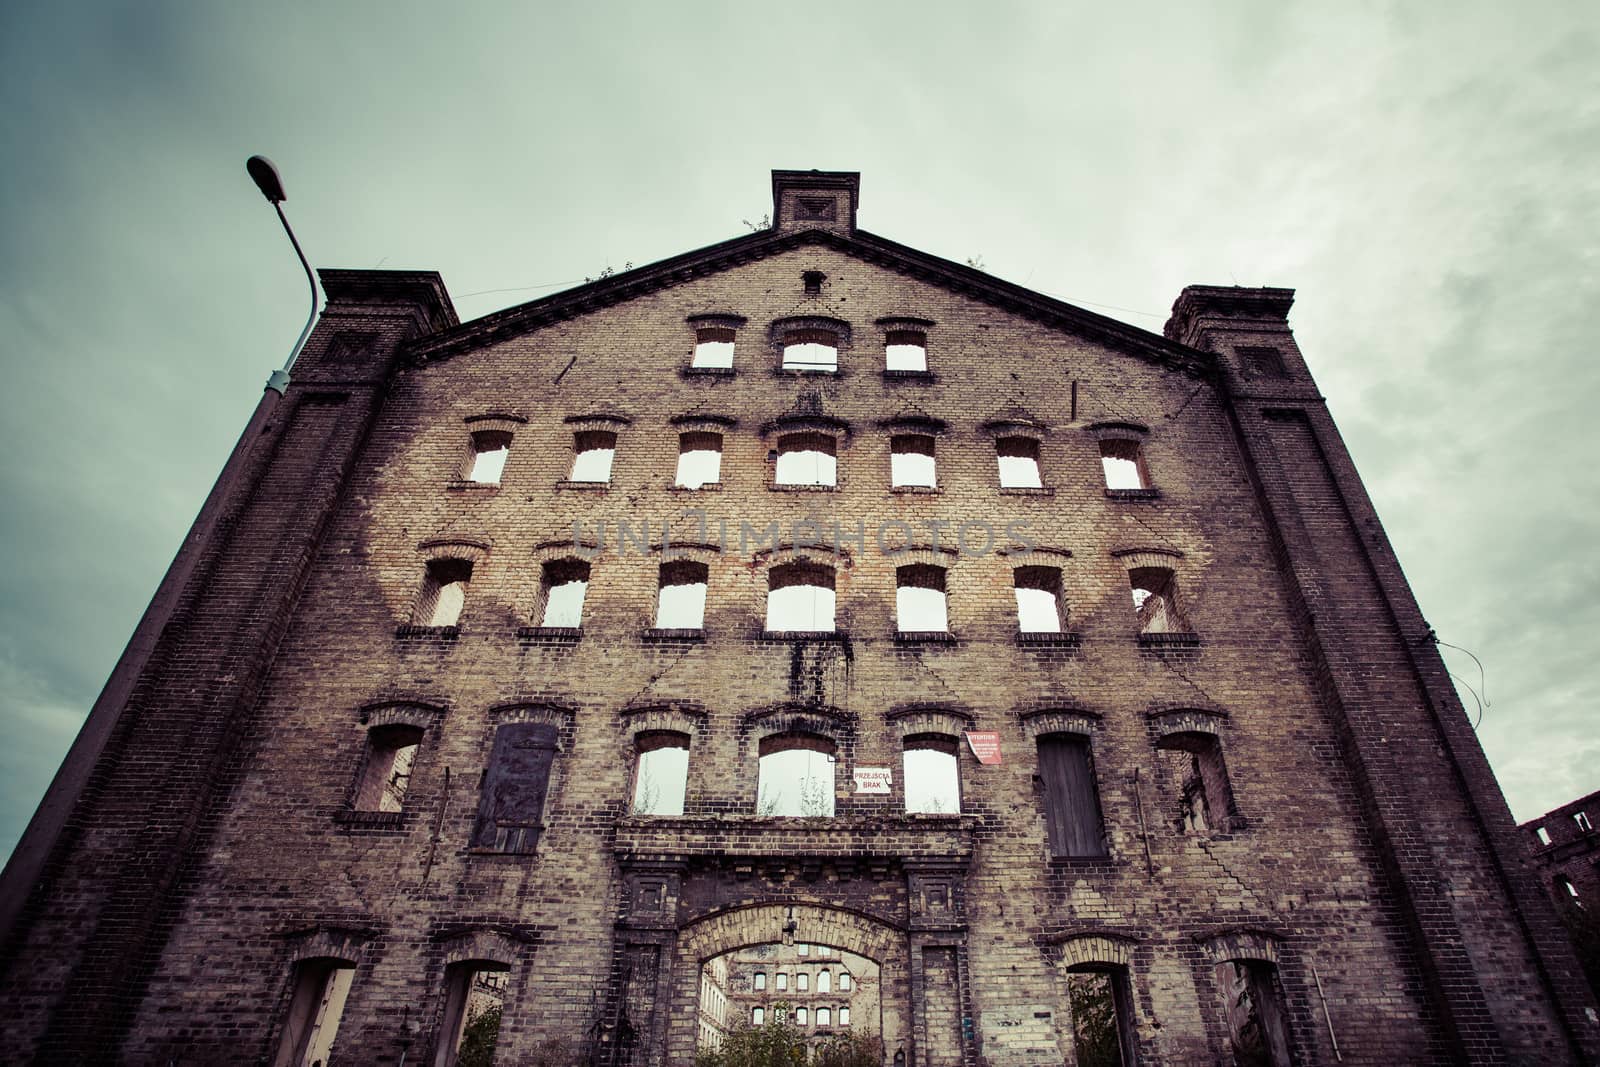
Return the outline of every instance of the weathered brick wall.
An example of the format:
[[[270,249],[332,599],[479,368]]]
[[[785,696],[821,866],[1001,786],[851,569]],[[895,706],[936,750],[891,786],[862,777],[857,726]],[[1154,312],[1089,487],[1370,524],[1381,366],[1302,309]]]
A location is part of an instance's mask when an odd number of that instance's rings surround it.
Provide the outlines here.
[[[127,1062],[234,1062],[270,1054],[287,1001],[290,964],[311,937],[336,935],[359,966],[339,1032],[337,1059],[375,1064],[418,1059],[434,1042],[445,968],[475,931],[512,965],[499,1060],[517,1063],[548,1038],[589,1037],[623,1006],[642,1035],[638,1063],[684,1063],[692,1052],[700,961],[778,935],[787,903],[800,904],[798,937],[862,953],[882,964],[885,1034],[901,1035],[914,1064],[1035,1064],[1047,1026],[1064,1057],[1072,1050],[1061,973],[1090,936],[1129,971],[1139,1055],[1148,1063],[1215,1063],[1228,1041],[1213,965],[1241,928],[1275,955],[1299,1058],[1331,1063],[1330,1021],[1346,1063],[1450,1062],[1455,1052],[1428,995],[1414,927],[1394,902],[1395,864],[1380,854],[1369,772],[1351,768],[1346,710],[1333,706],[1302,598],[1261,502],[1264,476],[1318,507],[1336,488],[1285,441],[1274,473],[1254,472],[1219,380],[1095,342],[814,242],[400,372],[360,453],[252,716],[215,825],[122,1052]],[[1512,961],[1479,995],[1484,1027],[1517,1056],[1572,1057],[1469,808],[1420,725],[1396,737],[1395,769],[1421,768],[1397,805],[1439,802],[1394,833],[1437,861],[1472,963]],[[963,554],[948,566],[950,644],[895,640],[894,568],[873,535],[889,519],[910,523],[926,547],[932,522],[1026,523],[1029,540],[1059,551],[1074,646],[1018,644],[1011,556]],[[727,522],[728,545],[712,553],[704,640],[650,638],[660,557],[608,543],[594,558],[581,636],[531,636],[541,562],[582,527],[650,522],[649,542],[701,540],[686,507]],[[494,726],[530,706],[562,729],[537,855],[486,855],[468,849]],[[786,557],[739,544],[739,528],[811,519],[868,530],[837,564],[838,637],[787,641],[762,634],[767,564]],[[1092,861],[1050,858],[1032,738],[1065,722],[1090,734],[1110,856]],[[961,816],[903,816],[900,713],[917,707],[1002,737],[1003,763],[983,767],[963,748]],[[755,814],[757,742],[766,731],[809,721],[839,742],[834,820],[777,820]],[[1178,782],[1154,749],[1151,716],[1198,708],[1219,736],[1241,821],[1226,833],[1178,833]],[[380,827],[343,818],[365,739],[362,709],[395,700],[432,708],[400,819]],[[765,426],[809,396],[848,426],[833,492],[773,492]],[[626,817],[634,730],[667,725],[693,734],[684,817]],[[1124,554],[1164,553],[1199,648],[1151,649],[1137,638]],[[477,557],[458,634],[407,634],[431,542],[472,543]],[[836,378],[781,375],[766,324],[795,315],[826,315],[852,325]],[[887,418],[919,414],[940,419],[937,493],[890,493]],[[1043,493],[1001,493],[989,421],[1021,410],[1042,423]],[[1094,423],[1141,423],[1154,498],[1113,498],[1104,491]],[[720,489],[674,490],[679,415],[727,415]],[[572,416],[624,415],[608,487],[571,488]],[[460,486],[471,417],[518,416],[504,479],[497,488]],[[709,311],[742,315],[734,376],[685,376],[694,334],[685,317]],[[1339,637],[1400,705],[1420,703],[1394,634],[1352,626]],[[879,317],[927,318],[930,379],[885,379]],[[895,767],[890,797],[851,793],[855,766]],[[1321,557],[1346,598],[1369,596],[1350,559]],[[827,275],[818,296],[802,292],[807,270]]]

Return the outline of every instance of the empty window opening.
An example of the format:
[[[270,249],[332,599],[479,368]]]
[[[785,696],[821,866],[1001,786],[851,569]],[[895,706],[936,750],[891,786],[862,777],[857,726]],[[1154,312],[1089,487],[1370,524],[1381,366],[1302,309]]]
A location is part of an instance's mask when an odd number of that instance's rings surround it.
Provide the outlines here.
[[[1094,772],[1089,738],[1075,734],[1051,734],[1039,737],[1037,743],[1039,773],[1043,785],[1050,850],[1055,857],[1098,857],[1107,855],[1103,820]]]
[[[1103,440],[1099,443],[1106,488],[1111,489],[1144,489],[1149,487],[1149,480],[1145,469],[1140,442],[1134,440],[1117,439],[1113,440]]]
[[[1024,437],[1005,437],[996,440],[1000,486],[1006,488],[1042,488],[1039,463],[1040,445],[1035,439]]]
[[[837,442],[833,436],[823,433],[808,432],[783,435],[778,439],[774,478],[777,485],[800,485],[833,486],[837,484]]]
[[[696,341],[691,366],[695,368],[729,369],[733,367],[736,333],[732,327],[703,327],[696,330]]]
[[[498,852],[520,854],[533,853],[544,827],[543,814],[558,741],[557,727],[545,723],[523,722],[503,725],[496,729],[488,765],[482,777],[479,809],[474,827],[471,847]]]
[[[891,436],[891,484],[895,487],[936,487],[935,439],[932,435],[906,434]]]
[[[824,817],[834,815],[834,790],[835,746],[832,741],[814,734],[791,733],[767,738],[760,742],[757,811],[760,815],[790,817]],[[798,989],[805,989],[805,975],[797,975]]]
[[[1290,1063],[1287,1024],[1275,966],[1269,962],[1256,960],[1237,960],[1220,963],[1215,969],[1216,980],[1223,996],[1235,1063],[1252,1067],[1287,1067]]]
[[[1179,832],[1198,833],[1227,830],[1237,813],[1219,742],[1215,736],[1200,732],[1186,732],[1166,735],[1157,743],[1170,786],[1175,794],[1173,823]]]
[[[1066,981],[1076,1059],[1078,1067],[1119,1067],[1132,1061],[1127,1050],[1133,1047],[1131,992],[1125,971],[1119,968],[1075,970],[1067,974]]]
[[[936,734],[917,734],[905,738],[903,757],[903,777],[905,797],[905,809],[908,813],[959,814],[961,810],[960,797],[958,744],[955,738]],[[840,975],[840,990],[848,988],[848,975]]]
[[[512,435],[503,431],[481,431],[471,434],[471,460],[467,475],[468,480],[482,484],[496,484],[500,482],[509,453]]]
[[[500,1028],[509,969],[504,965],[492,961],[476,960],[454,964],[446,969],[446,1002],[441,1031],[446,1037],[435,1058],[436,1067],[453,1067],[458,1064],[487,1064],[492,1062]]]
[[[838,365],[838,344],[837,335],[827,330],[806,329],[788,331],[783,337],[783,369],[788,370],[835,373]]]
[[[1540,844],[1544,846],[1550,845],[1552,841],[1551,836],[1547,828],[1541,825],[1535,829],[1536,836]]]
[[[544,563],[542,579],[542,602],[541,627],[574,628],[581,626],[583,606],[590,574],[590,566],[586,561],[566,559]]]
[[[848,992],[851,988],[851,975],[847,972],[841,972],[838,981],[838,990],[841,992]]]
[[[809,295],[820,295],[826,276],[824,272],[816,270],[807,270],[802,273],[804,292]],[[825,206],[820,205],[815,208],[815,213],[809,217],[832,217],[834,206],[830,201]],[[815,201],[807,203],[808,208]]]
[[[915,564],[896,568],[897,583],[896,612],[898,629],[902,632],[948,632],[945,568],[929,565]]]
[[[885,366],[886,370],[926,371],[926,335],[920,331],[904,330],[894,330],[888,332],[886,339],[885,358]]]
[[[327,1063],[337,1034],[345,1004],[355,973],[354,963],[334,958],[316,958],[300,961],[294,968],[294,984],[287,1016],[273,1067],[309,1067]]]
[[[699,562],[680,560],[662,564],[659,571],[659,591],[655,626],[659,629],[686,629],[697,630],[703,628],[709,573],[707,565]]]
[[[816,986],[816,992],[821,993],[828,993],[832,992],[832,973],[825,969],[818,972]]]
[[[632,812],[641,815],[678,816],[684,813],[690,740],[687,735],[670,731],[651,731],[637,734]]]
[[[835,573],[832,567],[805,563],[795,563],[772,568],[770,572],[765,628],[772,632],[832,632],[835,627]]]
[[[1129,571],[1133,604],[1139,623],[1140,632],[1152,634],[1184,631],[1184,627],[1178,615],[1176,605],[1176,585],[1174,573],[1170,568],[1142,567]]]
[[[574,434],[574,460],[569,480],[573,482],[592,483],[606,483],[610,482],[617,436],[613,431],[584,431]]]
[[[720,470],[722,455],[723,435],[711,432],[689,432],[680,435],[680,449],[675,480],[676,485],[683,488],[696,489],[708,484],[720,484]]]
[[[422,728],[406,725],[377,726],[368,731],[366,753],[354,801],[354,810],[363,811],[401,812],[411,776],[412,768],[423,734]]]
[[[1014,590],[1018,613],[1019,631],[1023,633],[1062,633],[1065,614],[1062,603],[1061,572],[1059,568],[1040,566],[1017,567],[1014,572]]]
[[[1573,814],[1573,819],[1580,832],[1592,832],[1593,828],[1589,817],[1585,811],[1579,811]]]
[[[753,976],[753,991],[764,991],[767,987],[767,975],[763,972],[756,972]],[[783,990],[783,975],[778,975],[778,988]]]
[[[764,1024],[766,1015],[764,1006],[754,1006],[752,1010],[751,1020],[753,1025],[760,1026]]]
[[[473,570],[471,561],[456,559],[435,559],[426,564],[424,586],[418,602],[415,618],[418,624],[433,627],[457,626],[464,605],[467,588]]]

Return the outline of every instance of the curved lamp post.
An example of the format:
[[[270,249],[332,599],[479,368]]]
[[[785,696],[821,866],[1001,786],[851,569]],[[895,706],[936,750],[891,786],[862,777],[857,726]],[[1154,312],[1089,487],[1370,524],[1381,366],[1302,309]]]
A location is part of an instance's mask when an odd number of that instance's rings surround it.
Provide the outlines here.
[[[249,158],[246,165],[247,171],[265,198],[272,204],[305,272],[310,287],[311,309],[305,325],[284,366],[269,377],[267,387],[282,395],[290,381],[289,372],[302,348],[314,323],[317,311],[318,289],[314,273],[303,252],[281,205],[286,198],[281,179],[274,165],[264,156],[256,155]]]

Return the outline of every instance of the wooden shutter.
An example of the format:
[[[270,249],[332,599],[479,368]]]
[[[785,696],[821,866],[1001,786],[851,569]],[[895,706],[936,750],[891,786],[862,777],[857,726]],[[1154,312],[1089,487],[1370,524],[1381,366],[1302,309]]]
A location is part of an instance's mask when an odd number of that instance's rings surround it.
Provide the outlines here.
[[[535,849],[542,827],[542,815],[559,733],[554,726],[541,723],[516,723],[502,726],[497,730],[488,768],[484,778],[478,816],[472,846],[511,853],[530,853]]]
[[[1045,790],[1047,822],[1051,852],[1055,856],[1093,857],[1106,855],[1101,811],[1092,767],[1088,738],[1058,734],[1041,737],[1038,741],[1039,767]]]

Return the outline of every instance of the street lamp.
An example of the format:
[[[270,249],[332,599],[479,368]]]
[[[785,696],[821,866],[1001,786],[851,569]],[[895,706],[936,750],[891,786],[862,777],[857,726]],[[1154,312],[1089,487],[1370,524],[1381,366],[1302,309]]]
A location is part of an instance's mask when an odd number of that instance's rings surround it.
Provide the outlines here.
[[[304,254],[281,206],[286,197],[280,176],[271,161],[264,156],[254,155],[246,162],[247,171],[265,198],[272,204],[305,272],[310,287],[311,309],[305,325],[284,366],[271,374],[266,387],[282,395],[290,381],[289,372],[300,352],[314,323],[317,311],[318,291],[315,275]]]

